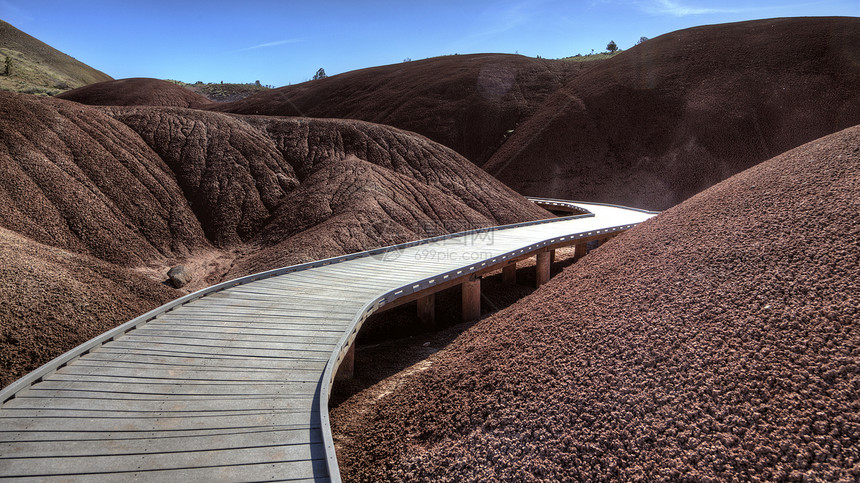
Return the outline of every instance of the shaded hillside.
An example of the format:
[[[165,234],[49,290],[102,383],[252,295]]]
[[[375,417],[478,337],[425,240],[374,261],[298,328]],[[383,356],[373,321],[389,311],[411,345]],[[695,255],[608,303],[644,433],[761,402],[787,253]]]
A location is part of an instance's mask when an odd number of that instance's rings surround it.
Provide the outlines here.
[[[0,71],[6,74],[0,76],[0,90],[7,90],[37,94],[53,94],[92,83],[111,80],[111,77],[86,65],[0,20]],[[10,59],[9,72],[5,69],[5,59]]]
[[[799,480],[853,481],[860,475],[860,352],[860,257],[860,129],[859,125],[808,144],[753,167],[676,206],[600,248],[519,303],[476,324],[445,349],[430,357],[411,377],[386,386],[392,392],[359,394],[332,411],[344,480],[445,481],[470,480],[734,480]]]
[[[89,105],[124,106],[155,106],[201,108],[212,102],[199,94],[170,82],[151,78],[130,78],[107,81],[89,85],[57,95],[56,97]]]
[[[495,154],[483,168],[521,193],[627,204],[644,208],[665,209],[733,174],[805,142],[860,122],[860,18],[796,18],[755,21],[693,28],[659,36],[592,67],[549,97],[538,111]]]
[[[528,117],[546,96],[557,89],[583,68],[583,63],[546,60],[506,54],[477,54],[441,57],[359,70],[261,93],[243,100],[213,107],[223,111],[246,114],[358,119],[393,126],[418,133],[449,147],[480,165],[491,156],[511,130]]]
[[[0,387],[5,386],[46,362],[127,320],[180,296],[179,292],[120,267],[94,258],[47,246],[0,227],[0,308]]]
[[[110,262],[130,266],[182,255],[208,244],[170,168],[131,129],[96,109],[69,102],[0,92],[0,209],[0,225],[44,244],[94,256]]]

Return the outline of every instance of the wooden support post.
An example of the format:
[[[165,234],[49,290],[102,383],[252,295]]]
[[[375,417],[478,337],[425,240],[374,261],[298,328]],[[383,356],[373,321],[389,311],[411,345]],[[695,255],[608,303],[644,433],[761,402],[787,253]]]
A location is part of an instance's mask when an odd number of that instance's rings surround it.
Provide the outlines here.
[[[550,252],[545,250],[537,252],[536,261],[536,286],[539,287],[549,281],[550,277]]]
[[[428,295],[417,299],[417,311],[420,322],[426,327],[431,328],[435,326],[435,292]]]
[[[587,249],[587,243],[583,242],[584,243],[579,243],[575,245],[574,259],[575,261],[580,259],[581,258],[586,255]]]
[[[335,376],[335,380],[347,380],[353,378],[354,374],[355,346],[355,343],[354,341],[347,351],[344,358],[339,365]]]
[[[462,320],[465,322],[476,320],[481,316],[481,299],[480,278],[472,276],[466,281],[461,284],[462,292]]]
[[[516,285],[516,277],[517,269],[516,260],[503,267],[502,272],[502,281],[504,285]]]
[[[557,250],[553,249],[549,251],[550,255],[550,265],[554,264],[555,263],[556,251]]]

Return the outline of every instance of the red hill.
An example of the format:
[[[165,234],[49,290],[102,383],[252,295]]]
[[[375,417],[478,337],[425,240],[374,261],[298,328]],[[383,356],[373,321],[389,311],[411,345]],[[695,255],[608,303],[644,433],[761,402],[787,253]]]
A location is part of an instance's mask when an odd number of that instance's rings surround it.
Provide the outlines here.
[[[201,108],[211,104],[210,100],[199,94],[170,82],[156,79],[144,78],[129,78],[125,79],[106,81],[88,85],[58,95],[55,97],[90,105],[121,106],[152,106]]]
[[[791,18],[698,27],[663,35],[595,65],[549,97],[542,107],[495,153],[484,169],[522,193],[619,203],[663,210],[731,175],[806,142],[860,122],[860,18]]]

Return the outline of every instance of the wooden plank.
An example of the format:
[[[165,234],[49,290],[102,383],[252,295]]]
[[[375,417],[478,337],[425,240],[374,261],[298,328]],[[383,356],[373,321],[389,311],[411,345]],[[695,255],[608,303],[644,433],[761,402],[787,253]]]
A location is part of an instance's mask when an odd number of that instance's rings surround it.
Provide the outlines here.
[[[239,432],[215,431],[195,435],[172,437],[163,432],[144,432],[139,435],[132,433],[95,433],[100,435],[115,434],[114,439],[107,439],[103,437],[91,438],[91,433],[84,435],[92,439],[76,440],[53,440],[0,442],[0,454],[5,458],[22,456],[33,457],[70,457],[87,455],[98,456],[140,454],[148,452],[173,453],[191,450],[204,451],[247,448],[251,446],[265,447],[278,445],[321,444],[323,439],[319,429],[269,430],[264,427],[255,430]]]
[[[279,300],[283,301],[302,300],[308,300],[338,302],[353,302],[365,300],[368,295],[351,291],[334,290],[331,285],[326,286],[322,285],[303,291],[292,289],[275,292],[271,289],[256,288],[252,283],[208,295],[199,301],[219,300],[223,299],[255,301],[264,300]]]
[[[26,432],[30,431],[99,432],[136,432],[178,430],[182,429],[201,431],[211,429],[219,429],[241,427],[275,427],[281,425],[309,425],[312,419],[319,418],[318,413],[304,412],[275,411],[271,410],[245,414],[234,412],[216,416],[205,416],[165,413],[157,417],[127,416],[99,416],[70,411],[64,415],[63,411],[49,410],[22,410],[10,411],[11,415],[5,415],[6,411],[0,412],[0,423],[5,431]]]
[[[127,343],[123,338],[110,343],[110,349],[117,350],[117,349],[134,350],[139,354],[147,352],[159,355],[186,355],[200,357],[225,357],[269,359],[268,358],[290,359],[323,360],[327,361],[331,351],[320,348],[314,349],[307,348],[301,349],[297,348],[277,350],[270,349],[264,350],[239,347],[219,346],[208,347],[203,345],[154,343],[144,344]]]
[[[210,394],[187,394],[183,393],[167,394],[126,393],[84,388],[43,390],[37,385],[21,391],[21,397],[30,398],[50,398],[73,399],[132,401],[164,401],[171,404],[183,401],[195,404],[201,400],[214,401],[241,401],[249,399],[267,400],[281,397],[295,399],[308,399],[313,398],[314,394],[274,394],[264,393],[226,394],[222,395]]]
[[[149,480],[160,473],[177,481],[187,481],[190,474],[207,475],[219,481],[226,477],[225,471],[243,480],[254,479],[249,477],[248,468],[253,465],[269,465],[265,473],[276,479],[283,479],[285,475],[297,476],[310,478],[320,471],[312,457],[321,458],[323,451],[322,444],[316,443],[307,445],[290,445],[241,449],[211,450],[200,452],[160,453],[137,455],[131,455],[13,459],[4,461],[2,467],[4,476],[12,477],[29,475],[50,476],[82,476],[92,474],[124,474]],[[286,473],[272,473],[272,466],[281,464]],[[241,467],[242,471],[237,471],[237,467]]]
[[[159,383],[158,381],[150,383],[138,382],[112,382],[108,380],[103,381],[95,378],[91,380],[86,379],[74,380],[45,380],[33,386],[27,390],[28,396],[41,391],[84,390],[94,392],[98,391],[116,394],[129,395],[194,395],[231,396],[247,394],[272,397],[281,396],[287,397],[292,396],[312,395],[316,393],[318,382],[285,382],[277,384],[249,382],[209,383],[201,382]],[[88,383],[84,386],[79,383],[83,381]]]
[[[232,347],[253,347],[277,349],[282,349],[292,347],[296,345],[307,346],[328,346],[336,343],[341,338],[330,335],[320,335],[308,330],[290,337],[281,337],[273,335],[268,336],[257,334],[248,335],[225,331],[211,332],[193,332],[178,330],[137,330],[127,333],[125,337],[130,341],[141,339],[148,341],[163,341],[168,342],[180,340],[190,343],[207,344],[229,342]]]
[[[245,327],[256,327],[260,328],[269,327],[298,327],[302,325],[315,325],[319,326],[328,325],[335,328],[344,321],[349,321],[355,316],[351,314],[336,316],[323,314],[307,315],[275,314],[259,314],[252,317],[239,317],[228,312],[218,312],[209,310],[205,313],[181,312],[183,313],[170,312],[160,316],[151,323],[155,323],[159,321],[167,321],[190,324],[199,323],[225,323]]]
[[[138,335],[155,335],[198,338],[222,338],[225,334],[229,334],[231,338],[241,338],[245,340],[263,339],[308,338],[323,340],[330,338],[337,340],[343,331],[324,327],[304,328],[295,327],[273,328],[260,328],[237,325],[219,328],[195,326],[177,323],[161,323],[151,323],[133,331]]]
[[[334,281],[330,279],[326,280],[320,280],[315,277],[306,277],[306,278],[275,282],[254,282],[252,288],[288,290],[313,294],[321,288],[339,290],[345,290],[358,295],[371,294],[383,289],[388,285],[386,281],[367,282],[369,283],[357,286],[353,283]],[[337,293],[328,296],[336,297]],[[244,286],[236,286],[239,288]]]
[[[301,398],[274,397],[254,399],[248,398],[197,400],[193,401],[181,400],[172,401],[166,400],[155,401],[151,400],[119,400],[75,398],[39,397],[28,397],[20,396],[4,403],[2,412],[20,409],[57,409],[84,410],[96,412],[143,413],[162,411],[167,412],[208,413],[238,411],[276,410],[286,410],[311,412],[314,403],[311,397]]]
[[[189,350],[202,353],[223,353],[256,355],[256,353],[268,353],[281,355],[285,352],[307,352],[317,354],[330,354],[334,344],[318,342],[312,340],[288,342],[250,342],[226,339],[218,341],[207,341],[148,336],[149,337],[135,337],[133,331],[110,344],[117,347],[158,349],[160,348]]]
[[[114,341],[110,346],[101,348],[99,353],[106,352],[121,353],[125,352],[140,355],[190,357],[201,359],[246,360],[275,361],[294,361],[327,362],[328,357],[322,357],[316,352],[312,353],[307,351],[242,351],[233,349],[229,351],[207,350],[199,350],[192,352],[188,350],[181,350],[174,348],[155,347],[124,346]]]
[[[190,370],[186,369],[162,369],[157,367],[121,367],[75,364],[63,368],[50,376],[50,380],[74,380],[74,377],[91,376],[148,380],[177,380],[200,381],[225,382],[235,381],[272,382],[303,382],[319,380],[319,374],[309,371],[294,371],[290,369],[264,372],[260,371],[209,371],[205,369]]]
[[[309,322],[302,322],[302,319],[283,319],[265,320],[258,318],[251,321],[241,321],[228,317],[216,316],[210,319],[185,316],[167,316],[157,318],[137,330],[152,328],[159,331],[162,327],[168,330],[176,329],[194,331],[204,331],[223,330],[250,334],[254,333],[281,334],[287,335],[310,330],[306,326],[312,327],[312,331],[324,334],[328,333],[341,334],[344,328],[339,327],[343,319],[323,318],[309,318]]]
[[[213,371],[227,371],[284,370],[289,369],[294,370],[317,371],[321,373],[324,363],[313,361],[291,359],[257,358],[223,358],[171,355],[155,355],[151,353],[139,353],[138,351],[114,350],[108,345],[78,359],[77,364],[112,365],[121,365],[125,366],[179,368],[197,368]]]
[[[314,420],[309,423],[282,425],[231,427],[202,430],[198,428],[186,429],[171,429],[167,428],[154,431],[42,431],[33,430],[25,431],[12,431],[0,429],[0,442],[7,443],[78,441],[121,441],[151,439],[188,438],[195,437],[228,437],[232,435],[246,434],[255,437],[261,433],[270,432],[286,432],[297,431],[301,433],[314,432],[321,432],[320,421]]]
[[[303,305],[295,304],[268,304],[264,306],[244,306],[237,304],[209,302],[210,303],[189,304],[172,310],[167,314],[182,315],[193,313],[199,316],[212,315],[224,315],[232,317],[237,320],[244,318],[269,317],[286,318],[303,318],[309,316],[317,316],[336,317],[353,315],[361,306],[350,307],[334,304],[327,306],[323,306],[307,303]]]

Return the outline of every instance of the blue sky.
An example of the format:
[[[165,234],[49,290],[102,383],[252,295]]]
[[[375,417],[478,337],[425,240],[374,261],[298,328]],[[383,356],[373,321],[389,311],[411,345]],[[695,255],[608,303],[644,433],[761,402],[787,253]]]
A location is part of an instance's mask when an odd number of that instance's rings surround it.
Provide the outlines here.
[[[138,1],[115,0],[103,1],[0,0],[0,19],[115,78],[138,77],[170,78],[191,82],[260,82],[278,86],[306,81],[321,67],[330,75],[362,68],[457,53],[498,52],[555,58],[604,50],[610,39],[626,50],[642,36],[652,37],[691,26],[776,17],[813,16],[860,16],[860,0],[774,0],[770,1],[706,0],[503,0],[491,1],[439,0],[289,1],[258,0]]]

